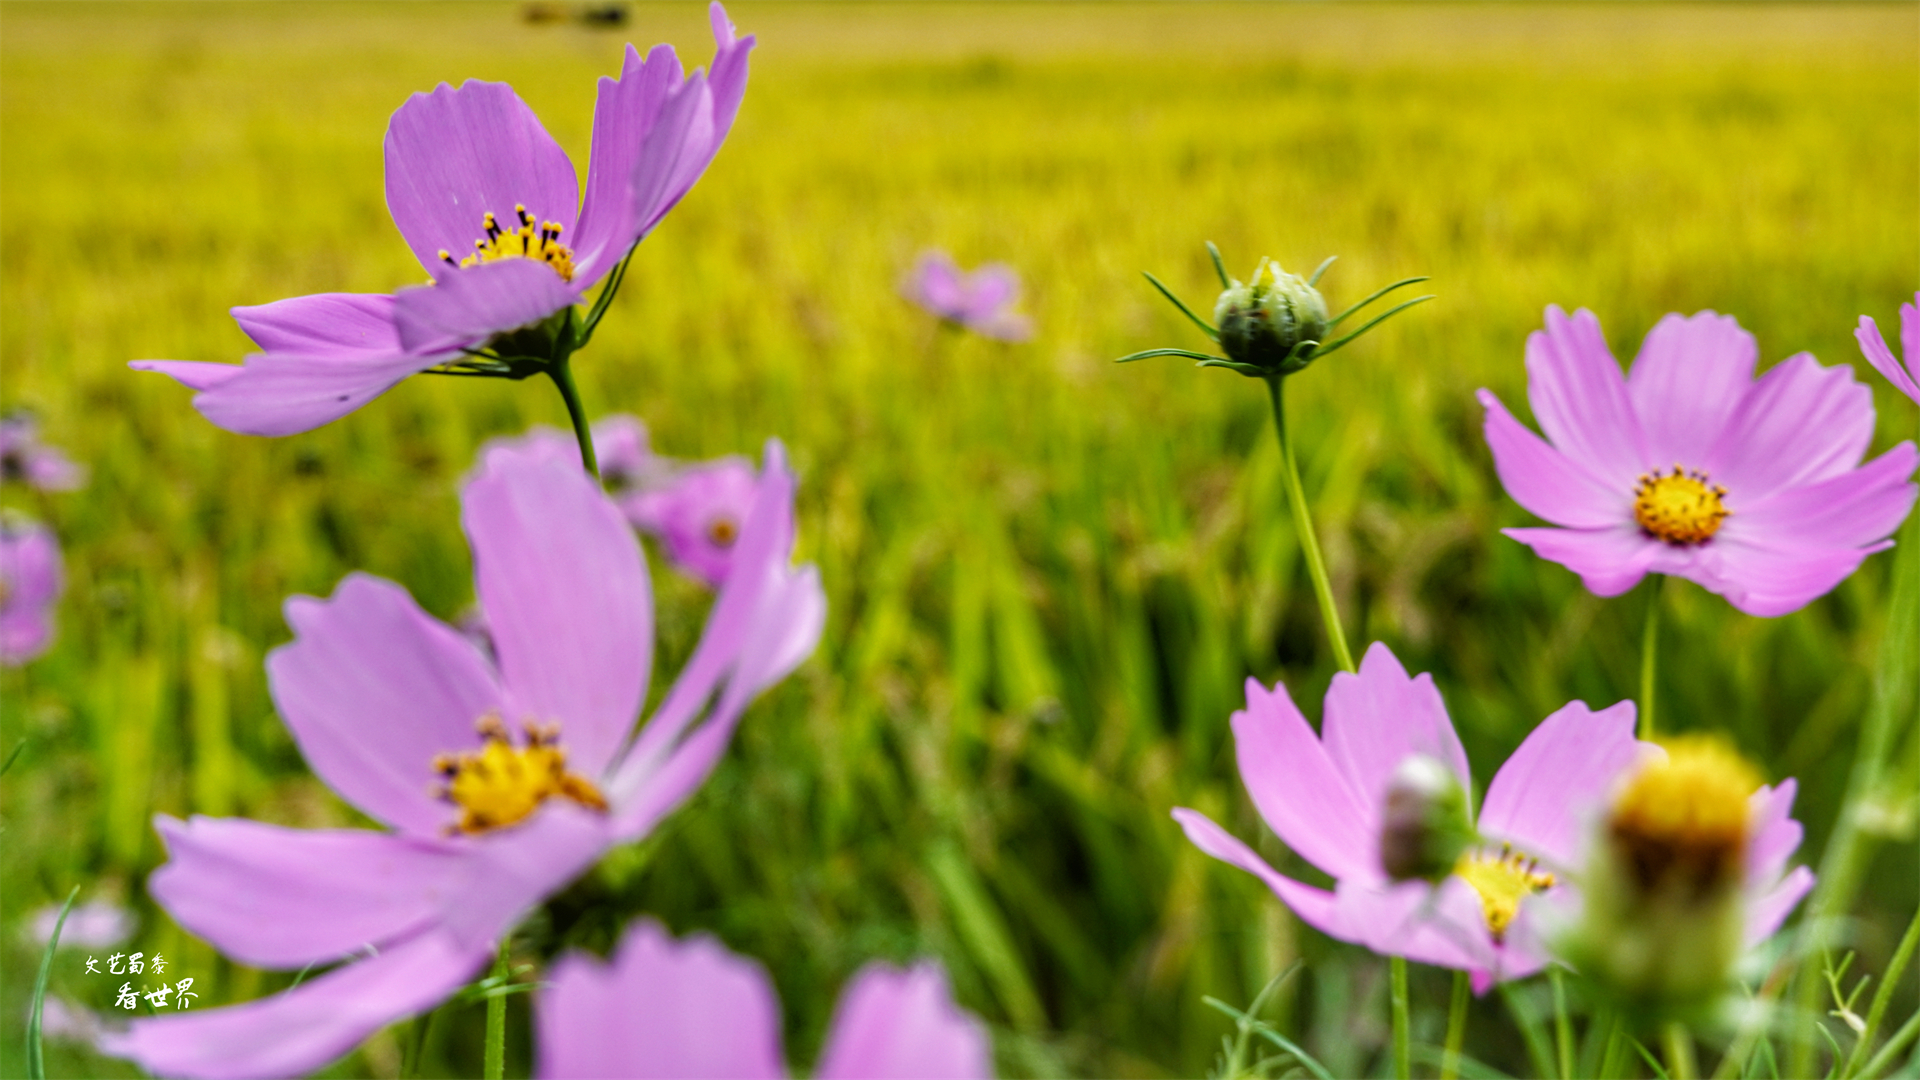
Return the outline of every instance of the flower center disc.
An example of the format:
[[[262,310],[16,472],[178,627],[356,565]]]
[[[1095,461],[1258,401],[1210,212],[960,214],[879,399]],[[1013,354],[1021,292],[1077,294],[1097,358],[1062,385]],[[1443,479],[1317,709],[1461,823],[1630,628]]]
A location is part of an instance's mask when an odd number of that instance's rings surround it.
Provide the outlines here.
[[[526,818],[550,797],[563,797],[588,808],[604,813],[608,803],[591,781],[565,769],[565,754],[558,744],[558,725],[543,727],[530,723],[525,727],[526,745],[517,747],[510,742],[507,731],[498,717],[489,713],[476,724],[484,742],[481,751],[436,757],[432,767],[447,780],[439,795],[463,809],[462,818],[452,831],[475,834],[510,826]]]
[[[1662,474],[1658,470],[1640,477],[1635,489],[1634,515],[1638,524],[1650,535],[1671,544],[1688,545],[1703,543],[1714,535],[1729,512],[1722,503],[1727,489],[1709,483],[1705,473],[1684,470],[1677,463],[1670,474]]]
[[[1470,852],[1462,857],[1452,871],[1474,888],[1481,898],[1484,917],[1494,942],[1501,942],[1507,929],[1516,916],[1520,902],[1528,896],[1553,886],[1557,882],[1553,874],[1539,870],[1535,860],[1504,845],[1500,853]]]
[[[468,267],[509,258],[533,258],[546,262],[563,280],[570,283],[574,275],[573,250],[557,241],[563,228],[560,223],[551,221],[541,222],[529,215],[524,205],[516,204],[515,211],[519,226],[511,230],[502,229],[491,210],[483,216],[484,237],[475,240],[475,252],[456,263],[449,251],[441,250],[438,255],[444,262],[457,267]]]
[[[727,517],[718,517],[711,522],[706,530],[708,540],[717,547],[724,548],[730,547],[738,537],[738,529],[733,520]]]
[[[1716,738],[1693,736],[1667,742],[1668,760],[1644,767],[1620,793],[1608,820],[1608,831],[1640,888],[1649,892],[1672,884],[1691,897],[1703,896],[1738,879],[1744,859],[1749,812],[1748,799],[1762,784],[1759,775],[1729,745]]]

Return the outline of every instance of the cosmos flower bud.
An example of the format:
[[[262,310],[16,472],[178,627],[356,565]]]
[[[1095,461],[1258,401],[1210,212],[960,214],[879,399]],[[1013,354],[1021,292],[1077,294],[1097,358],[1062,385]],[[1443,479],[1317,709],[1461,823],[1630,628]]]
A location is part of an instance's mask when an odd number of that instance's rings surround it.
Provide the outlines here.
[[[1585,909],[1566,942],[1569,959],[1634,1012],[1670,1015],[1709,1004],[1724,987],[1744,945],[1744,895],[1752,820],[1750,799],[1763,783],[1756,770],[1720,737],[1689,735],[1665,742],[1666,757],[1647,761],[1621,788],[1602,823],[1583,878]]]
[[[1380,847],[1381,868],[1394,881],[1421,879],[1438,883],[1453,872],[1461,856],[1476,837],[1469,816],[1467,794],[1454,773],[1434,757],[1417,754],[1405,758],[1394,770],[1386,792]]]
[[[1216,301],[1214,315],[1221,347],[1232,361],[1287,375],[1304,368],[1311,360],[1311,349],[1301,349],[1302,342],[1324,343],[1329,329],[1329,315],[1323,296],[1302,277],[1282,271],[1277,263],[1264,257],[1248,285],[1234,280]]]

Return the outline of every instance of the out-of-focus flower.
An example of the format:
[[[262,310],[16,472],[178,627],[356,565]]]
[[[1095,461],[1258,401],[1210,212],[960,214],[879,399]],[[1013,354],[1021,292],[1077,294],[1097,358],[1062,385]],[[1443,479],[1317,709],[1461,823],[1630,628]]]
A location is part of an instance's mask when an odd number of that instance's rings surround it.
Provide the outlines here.
[[[779,998],[762,968],[702,934],[677,941],[655,922],[643,919],[630,927],[610,965],[577,953],[558,959],[536,1004],[539,1075],[550,1080],[653,1077],[776,1080],[788,1076],[782,1054]],[[943,970],[936,962],[924,961],[904,971],[878,962],[863,967],[840,997],[815,1076],[828,1080],[879,1078],[969,1079],[991,1076],[990,1043],[983,1024],[954,1005]]]
[[[1528,398],[1546,441],[1519,423],[1490,391],[1481,390],[1486,434],[1502,484],[1519,505],[1562,528],[1515,528],[1502,531],[1575,572],[1597,596],[1621,595],[1649,572],[1687,577],[1752,615],[1788,614],[1833,588],[1872,553],[1883,549],[1915,500],[1916,447],[1909,441],[1862,465],[1875,426],[1871,395],[1847,366],[1823,368],[1808,353],[1792,356],[1755,381],[1756,341],[1731,318],[1710,312],[1664,318],[1650,331],[1629,376],[1623,377],[1591,312],[1548,308],[1545,328],[1527,341]]]
[[[1751,765],[1717,736],[1688,736],[1672,740],[1634,771],[1615,795],[1590,846],[1577,905],[1580,913],[1558,945],[1577,967],[1627,1009],[1643,1015],[1682,1014],[1709,1006],[1728,989],[1734,965],[1743,952],[1771,936],[1815,882],[1806,866],[1784,871],[1802,836],[1801,826],[1789,816],[1795,792],[1794,780],[1767,788]]]
[[[272,969],[341,964],[287,992],[242,1005],[137,1021],[103,1045],[155,1073],[203,1078],[306,1073],[343,1053],[378,1028],[442,1001],[481,968],[526,911],[591,865],[611,845],[642,836],[695,791],[719,759],[746,704],[813,651],[824,617],[824,600],[814,568],[791,569],[793,481],[778,443],[770,443],[754,507],[743,525],[736,569],[712,607],[705,632],[679,679],[629,746],[652,661],[652,607],[645,558],[620,512],[581,469],[517,447],[493,448],[463,491],[463,522],[474,550],[477,591],[497,660],[491,661],[459,632],[425,615],[401,586],[356,573],[327,600],[295,596],[286,607],[296,638],[267,659],[271,695],[310,765],[340,795],[391,830],[296,830],[240,819],[157,819],[171,859],[150,878],[149,891],[180,924],[242,963]]]
[[[0,481],[18,481],[42,490],[54,491],[75,490],[86,483],[86,469],[73,462],[59,450],[39,441],[37,420],[26,412],[0,417]]]
[[[594,422],[590,432],[603,484],[616,501],[637,489],[654,487],[664,482],[672,466],[651,452],[646,427],[638,419],[626,414],[613,414]],[[484,458],[495,449],[514,448],[578,467],[582,465],[579,447],[574,434],[543,424],[531,426],[523,435],[491,439],[483,445],[480,457]]]
[[[87,1008],[74,1004],[59,996],[48,994],[42,1001],[41,1030],[43,1037],[86,1046],[96,1045],[106,1028],[99,1016]]]
[[[105,900],[94,900],[76,906],[69,912],[60,932],[59,946],[77,948],[108,948],[124,942],[131,937],[137,925],[135,917],[126,909]],[[43,946],[50,941],[60,917],[61,905],[51,904],[37,910],[30,921],[33,938]]]
[[[363,406],[407,376],[451,362],[485,374],[540,369],[577,347],[573,308],[692,187],[727,136],[744,93],[753,38],[739,39],[717,0],[710,15],[718,48],[711,73],[685,77],[672,47],[658,45],[644,61],[629,44],[620,80],[600,79],[584,202],[572,162],[508,85],[475,80],[414,95],[392,116],[385,142],[387,204],[396,225],[433,282],[390,295],[319,294],[231,311],[261,350],[241,366],[187,361],[134,360],[131,367],[162,372],[199,392],[193,403],[212,423],[244,434],[287,435],[316,428]],[[491,348],[497,362],[479,363],[471,355]]]
[[[38,657],[51,646],[54,635],[53,608],[63,588],[62,555],[55,535],[40,523],[16,516],[0,516],[0,664],[15,666]]]
[[[1920,309],[1913,303],[1905,303],[1900,307],[1903,362],[1894,357],[1872,317],[1861,315],[1855,335],[1863,353],[1870,363],[1900,391],[1920,405]],[[1915,301],[1920,303],[1920,293],[1916,293]]]
[[[1292,850],[1337,881],[1331,893],[1282,876],[1246,845],[1196,810],[1173,810],[1190,839],[1208,854],[1256,875],[1310,926],[1381,953],[1473,972],[1477,987],[1539,971],[1548,958],[1531,916],[1535,894],[1555,895],[1571,888],[1561,877],[1583,854],[1585,816],[1602,802],[1619,775],[1637,760],[1644,746],[1633,738],[1634,706],[1626,701],[1596,712],[1573,701],[1541,722],[1494,776],[1475,826],[1481,839],[1467,848],[1437,887],[1421,880],[1395,881],[1386,869],[1389,792],[1404,761],[1421,756],[1443,765],[1463,791],[1472,788],[1467,759],[1429,674],[1411,678],[1385,645],[1374,643],[1356,674],[1337,673],[1326,695],[1322,733],[1318,739],[1282,685],[1271,692],[1249,679],[1247,708],[1232,717],[1241,778],[1263,819]]]
[[[727,457],[676,468],[664,479],[655,481],[655,486],[630,492],[619,500],[624,512],[638,528],[660,539],[671,561],[716,588],[727,579],[733,564],[743,522],[757,484],[755,468],[745,458]]]
[[[903,295],[937,317],[987,337],[1010,341],[1025,341],[1033,335],[1031,321],[1011,310],[1021,290],[1018,275],[1011,267],[1001,263],[987,263],[970,273],[961,271],[951,257],[940,250],[922,254],[901,287]]]

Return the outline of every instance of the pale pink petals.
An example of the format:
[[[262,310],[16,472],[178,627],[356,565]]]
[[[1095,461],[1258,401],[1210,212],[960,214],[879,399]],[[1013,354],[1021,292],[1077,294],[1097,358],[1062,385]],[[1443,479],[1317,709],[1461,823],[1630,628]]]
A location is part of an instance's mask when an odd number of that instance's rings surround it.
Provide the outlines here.
[[[1867,316],[1861,316],[1855,335],[1864,356],[1898,390],[1920,405],[1920,365],[1920,334],[1920,309],[1913,303],[1903,303],[1900,308],[1903,361],[1894,357],[1874,320]],[[1920,302],[1920,293],[1916,293],[1915,300]]]
[[[1429,673],[1412,678],[1384,644],[1375,641],[1365,653],[1358,674],[1336,673],[1326,695],[1321,739],[1331,760],[1338,766],[1363,805],[1381,805],[1396,769],[1408,756],[1421,755],[1436,760],[1449,769],[1464,790],[1472,791],[1472,779],[1467,757]]]
[[[1335,764],[1282,685],[1269,692],[1253,679],[1247,681],[1247,707],[1231,716],[1241,776],[1262,818],[1287,845],[1321,870],[1335,877],[1378,877],[1378,805],[1367,801]]]
[[[905,970],[878,962],[865,965],[841,994],[815,1074],[816,1080],[982,1080],[992,1075],[990,1041],[983,1023],[955,1005],[943,968],[931,961],[922,961]]]
[[[1640,761],[1647,747],[1635,739],[1635,704],[1624,700],[1597,712],[1577,700],[1552,713],[1537,726],[1506,761],[1489,785],[1477,825],[1483,836],[1507,842],[1560,870],[1580,864],[1591,821],[1586,817],[1602,805],[1620,774]]]
[[[1651,465],[1646,438],[1627,392],[1625,380],[1604,339],[1597,318],[1584,308],[1569,316],[1556,306],[1546,309],[1546,330],[1531,333],[1526,346],[1526,366],[1529,376],[1528,399],[1541,430],[1555,447],[1593,472],[1597,478],[1619,490],[1630,491],[1634,479]]]

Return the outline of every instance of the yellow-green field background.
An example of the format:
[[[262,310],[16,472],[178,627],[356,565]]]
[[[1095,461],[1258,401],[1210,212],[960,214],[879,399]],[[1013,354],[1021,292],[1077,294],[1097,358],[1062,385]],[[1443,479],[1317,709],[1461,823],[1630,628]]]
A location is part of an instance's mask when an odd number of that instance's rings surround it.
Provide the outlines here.
[[[801,470],[801,556],[822,566],[832,611],[818,656],[754,710],[716,779],[651,842],[622,854],[535,921],[527,959],[565,939],[604,945],[625,913],[647,911],[763,960],[785,996],[790,1056],[810,1061],[838,986],[867,958],[940,955],[964,1004],[990,1020],[1007,1073],[1199,1075],[1228,1027],[1201,995],[1242,1003],[1295,956],[1309,966],[1273,1014],[1342,1076],[1381,1068],[1383,965],[1301,929],[1252,879],[1199,856],[1166,816],[1173,805],[1202,806],[1281,861],[1235,777],[1227,722],[1245,676],[1285,680],[1312,717],[1332,668],[1297,558],[1259,385],[1168,359],[1115,368],[1117,354],[1202,340],[1138,275],[1149,268],[1198,304],[1211,304],[1210,238],[1242,275],[1264,254],[1298,271],[1340,254],[1323,284],[1336,308],[1393,278],[1428,273],[1438,297],[1288,384],[1305,469],[1350,632],[1436,674],[1483,783],[1534,722],[1573,696],[1600,706],[1635,693],[1641,595],[1601,602],[1494,530],[1528,520],[1500,491],[1479,433],[1478,386],[1523,407],[1522,344],[1548,304],[1592,307],[1623,360],[1665,312],[1729,311],[1758,336],[1764,365],[1801,350],[1851,364],[1859,313],[1891,326],[1920,279],[1920,5],[773,5],[741,3],[730,12],[760,42],[739,124],[704,181],[641,248],[608,322],[575,364],[591,412],[633,411],[675,457],[751,452],[778,435]],[[356,820],[303,767],[267,698],[260,659],[287,636],[278,605],[360,568],[397,579],[444,618],[472,601],[455,488],[481,440],[565,417],[549,385],[413,379],[365,411],[310,435],[262,441],[213,429],[169,380],[126,370],[129,358],[238,360],[249,346],[224,310],[319,291],[388,291],[423,278],[384,212],[380,137],[406,95],[467,77],[510,81],[584,168],[596,76],[617,72],[622,43],[674,42],[690,66],[712,57],[703,7],[639,5],[624,32],[523,24],[517,5],[40,5],[0,4],[0,406],[38,410],[48,435],[94,471],[84,492],[2,496],[61,532],[71,576],[55,650],[0,680],[0,752],[29,743],[0,786],[0,1073],[15,1074],[36,951],[22,920],[72,887],[129,901],[146,919],[136,945],[165,951],[217,1001],[258,996],[288,981],[226,965],[146,903],[139,882],[162,858],[151,813],[241,814],[308,827]],[[1817,860],[1843,794],[1885,624],[1890,555],[1877,557],[1832,596],[1781,620],[1748,619],[1689,584],[1670,589],[1662,723],[1728,731],[1772,779],[1800,776],[1807,861]],[[895,290],[918,251],[1017,266],[1038,336],[1010,347],[939,332]],[[1851,932],[1875,973],[1916,902],[1914,721],[1909,701],[1874,864]],[[699,628],[704,595],[657,561],[666,680]],[[1531,1066],[1498,994],[1475,1005],[1470,1051],[1522,1076]],[[477,1069],[478,1012],[454,1010],[438,1024],[431,1068]],[[1915,408],[1859,363],[1882,412],[1877,450],[1915,432]],[[1437,1043],[1447,979],[1416,970],[1416,1038]],[[98,1009],[114,991],[62,952],[54,989]],[[384,1034],[336,1071],[392,1075],[397,1041]],[[128,1072],[56,1047],[56,1074]],[[512,1067],[526,1068],[526,1030],[516,1010]]]

